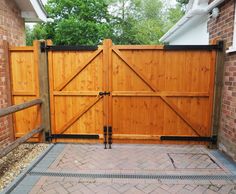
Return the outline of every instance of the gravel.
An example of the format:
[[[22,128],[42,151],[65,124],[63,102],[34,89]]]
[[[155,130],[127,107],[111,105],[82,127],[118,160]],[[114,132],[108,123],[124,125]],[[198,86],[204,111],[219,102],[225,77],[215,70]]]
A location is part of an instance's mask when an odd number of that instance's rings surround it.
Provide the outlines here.
[[[40,143],[41,144],[30,143],[26,143],[19,146],[11,152],[5,156],[1,158],[0,159],[0,191],[4,189],[9,183],[13,181],[16,176],[20,174],[32,161],[48,147],[48,144],[44,144]]]

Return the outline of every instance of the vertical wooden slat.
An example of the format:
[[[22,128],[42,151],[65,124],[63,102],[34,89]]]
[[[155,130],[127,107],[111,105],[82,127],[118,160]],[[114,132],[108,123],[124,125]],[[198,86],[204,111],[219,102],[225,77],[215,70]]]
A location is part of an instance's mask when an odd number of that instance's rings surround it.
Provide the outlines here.
[[[41,47],[37,45],[39,44],[40,45],[39,41],[34,41],[33,44],[34,63],[33,66],[34,64],[34,68],[35,70],[34,72],[35,76],[34,74],[35,81],[34,79],[35,84],[34,82],[35,88],[35,95],[38,97],[40,97],[39,86],[39,79],[40,77],[39,72],[39,68],[41,60],[39,53],[40,48]],[[42,118],[43,114],[42,112],[41,105],[36,107],[37,109],[37,113],[38,113],[37,117],[38,123],[42,123]],[[43,134],[41,133],[39,133],[38,140],[40,142],[42,142],[43,138]]]
[[[50,103],[50,110],[51,126],[51,132],[54,133],[55,127],[55,113],[54,102],[55,104],[54,99],[55,101],[54,96],[54,92],[53,94],[54,89],[53,76],[54,78],[53,69],[53,56],[52,51],[48,51],[48,63],[49,79],[49,87]],[[48,45],[52,45],[52,42],[48,40],[47,43]]]
[[[216,73],[216,51],[211,51],[210,56],[210,68],[211,70],[209,76],[209,86],[208,90],[209,92],[209,110],[207,116],[207,122],[208,124],[207,128],[209,129],[208,134],[205,135],[207,136],[211,136],[212,117],[213,113],[212,115],[213,108],[214,92],[215,75]]]
[[[44,132],[47,132],[51,130],[50,123],[50,110],[49,91],[49,78],[48,69],[47,52],[42,52],[41,49],[41,43],[45,43],[46,45],[46,42],[34,41],[34,47],[37,48],[37,53],[38,67],[39,85],[39,95],[43,102],[41,106],[41,119],[42,125],[44,128]],[[45,137],[43,137],[43,138],[45,142]]]
[[[111,78],[112,69],[111,66],[111,51],[112,41],[109,39],[105,39],[103,42],[103,91],[112,91],[111,88],[112,81]],[[108,96],[105,95],[103,98],[103,125],[107,127],[109,126],[113,126],[111,125],[112,113],[112,95]],[[106,142],[108,142],[107,140]],[[108,139],[108,136],[107,137]]]
[[[105,80],[106,84],[106,88],[105,91],[113,92],[112,91],[112,56],[111,58],[112,52],[112,48],[111,50],[112,44],[112,40],[108,39],[107,38],[104,42],[104,43],[106,47],[106,51],[104,51],[104,58],[106,61],[106,63],[104,65],[107,70],[107,76],[106,74],[107,79]],[[107,104],[108,112],[107,111],[108,117],[107,126],[112,126],[112,95],[109,96],[106,96],[108,105]]]
[[[107,40],[104,40],[103,43],[103,84],[102,82],[103,87],[103,91],[107,91],[108,89],[108,56],[109,48],[109,44]],[[108,100],[107,96],[104,96],[103,99],[103,125],[106,126],[108,125]]]

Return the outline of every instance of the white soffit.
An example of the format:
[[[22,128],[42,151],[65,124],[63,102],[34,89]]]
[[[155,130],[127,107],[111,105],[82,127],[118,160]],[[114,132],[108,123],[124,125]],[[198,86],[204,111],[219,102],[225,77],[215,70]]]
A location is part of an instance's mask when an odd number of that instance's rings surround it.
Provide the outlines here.
[[[46,22],[47,20],[47,14],[45,10],[41,1],[42,0],[15,0],[16,4],[17,4],[21,11],[21,15],[25,20],[27,22]]]
[[[167,33],[163,35],[160,39],[161,42],[168,42],[181,32],[184,30],[188,30],[188,25],[192,25],[192,24],[196,23],[197,20],[202,18],[203,16],[208,14],[213,8],[217,6],[225,0],[215,0],[209,4],[208,3],[207,4],[208,0],[194,0],[190,10],[170,29]]]

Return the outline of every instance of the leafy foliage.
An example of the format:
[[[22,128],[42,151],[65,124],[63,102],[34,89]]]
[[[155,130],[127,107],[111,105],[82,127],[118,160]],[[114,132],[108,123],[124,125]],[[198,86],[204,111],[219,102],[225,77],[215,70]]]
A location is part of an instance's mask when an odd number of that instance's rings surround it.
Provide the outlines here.
[[[108,4],[103,0],[85,0],[59,0],[61,1],[53,0],[49,0],[46,9],[52,19],[53,18],[54,22],[46,24],[42,26],[47,33],[47,38],[53,39],[54,44],[75,44],[73,45],[82,44],[96,44],[100,43],[102,39],[109,37],[111,33],[111,28],[109,24],[110,16],[108,12]]]
[[[176,0],[178,3],[183,4],[188,4],[189,0]]]
[[[177,3],[178,1],[179,6],[184,10],[186,10],[186,7],[189,2],[189,0],[176,0]]]
[[[31,44],[33,39],[52,39],[54,44],[61,45],[93,45],[100,44],[103,39],[107,38],[111,38],[115,44],[159,44],[159,38],[184,14],[179,5],[174,8],[172,7],[167,9],[161,0],[59,0],[48,0],[46,7],[48,13],[53,22],[42,24],[38,24],[31,30],[27,28],[26,30],[27,38],[27,45]]]
[[[181,6],[179,5],[175,6],[177,7],[171,8],[168,10],[167,19],[168,23],[166,23],[166,27],[169,29],[170,28],[179,21],[179,20],[184,14],[184,12]]]

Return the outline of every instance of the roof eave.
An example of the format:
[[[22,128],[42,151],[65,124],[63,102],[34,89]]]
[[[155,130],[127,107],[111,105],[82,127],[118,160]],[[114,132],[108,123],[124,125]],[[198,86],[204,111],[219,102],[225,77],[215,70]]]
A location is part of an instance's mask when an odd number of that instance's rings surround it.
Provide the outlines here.
[[[48,17],[43,5],[41,1],[42,0],[15,0],[15,1],[19,8],[20,9],[22,18],[24,18],[25,22],[47,22],[47,17]]]
[[[166,34],[160,38],[161,43],[162,42],[167,42],[171,39],[172,39],[173,36],[175,36],[175,32],[179,31],[182,27],[184,27],[187,23],[191,22],[195,15],[201,15],[206,14],[206,10],[204,9],[193,9],[195,10],[191,10],[184,15]]]
[[[42,0],[30,0],[31,4],[33,7],[37,15],[37,18],[31,18],[27,19],[29,20],[32,22],[47,22],[48,15],[47,14],[41,1]],[[25,19],[26,22],[28,20],[26,19]]]
[[[208,14],[212,9],[221,4],[225,0],[216,0],[211,3],[205,8],[196,8],[192,10],[191,10],[184,15],[172,28],[159,39],[160,42],[168,42],[176,35],[177,31],[181,30],[186,24],[192,21],[195,16],[200,15]]]

